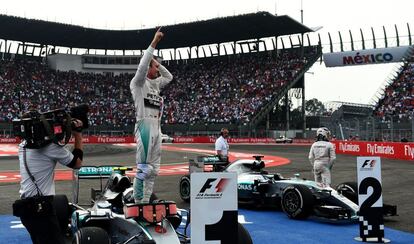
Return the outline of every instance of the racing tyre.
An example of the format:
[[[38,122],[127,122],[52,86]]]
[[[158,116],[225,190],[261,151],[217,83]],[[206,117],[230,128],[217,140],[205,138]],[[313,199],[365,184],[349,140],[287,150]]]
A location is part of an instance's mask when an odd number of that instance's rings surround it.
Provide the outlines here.
[[[152,193],[149,200],[150,204],[151,203],[155,201],[159,199],[158,198],[155,193]]]
[[[110,244],[111,242],[108,234],[104,229],[97,227],[83,227],[76,232],[74,238],[72,242],[72,244]]]
[[[68,199],[66,195],[55,195],[53,198],[53,206],[56,213],[56,214],[62,234],[65,234],[68,228],[68,226],[70,218],[70,209]]]
[[[358,204],[358,186],[356,182],[346,182],[339,184],[336,188],[337,192],[341,194],[356,204]]]
[[[305,219],[311,214],[314,203],[315,200],[311,191],[307,186],[303,185],[292,185],[285,188],[283,193],[281,205],[283,210],[289,218],[296,219]]]
[[[180,196],[182,200],[186,202],[190,202],[190,187],[191,189],[190,182],[190,175],[185,175],[180,178],[179,187]]]
[[[249,233],[244,227],[242,224],[238,223],[238,244],[253,244],[253,242]]]

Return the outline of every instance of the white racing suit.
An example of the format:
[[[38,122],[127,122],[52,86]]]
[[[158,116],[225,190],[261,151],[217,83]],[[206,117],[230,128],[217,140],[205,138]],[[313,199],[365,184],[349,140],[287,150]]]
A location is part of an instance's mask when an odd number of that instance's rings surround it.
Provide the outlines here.
[[[152,81],[146,77],[153,54],[154,48],[148,47],[140,61],[137,71],[133,79],[131,80],[130,87],[136,111],[136,117],[135,134],[137,149],[136,157],[137,171],[134,181],[134,200],[138,203],[148,203],[152,193],[155,179],[159,172],[161,156],[161,136],[160,121],[162,113],[163,99],[160,95],[160,90],[172,80],[172,75],[164,66],[160,65],[159,70],[160,76]]]
[[[335,150],[334,149],[333,144],[327,141],[317,141],[312,144],[309,154],[309,160],[313,167],[314,176],[317,183],[321,183],[324,186],[330,186],[331,182],[331,169],[333,165],[336,158]]]

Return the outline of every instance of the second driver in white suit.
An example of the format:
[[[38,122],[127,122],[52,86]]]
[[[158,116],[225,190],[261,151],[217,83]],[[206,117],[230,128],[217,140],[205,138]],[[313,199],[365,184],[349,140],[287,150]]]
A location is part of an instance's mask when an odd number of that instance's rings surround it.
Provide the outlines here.
[[[335,150],[332,143],[329,142],[330,136],[330,131],[326,127],[322,127],[317,130],[317,134],[316,141],[312,145],[309,154],[309,160],[313,167],[314,176],[316,182],[322,184],[322,186],[330,186],[331,182],[331,170],[333,166],[334,162],[336,158]]]

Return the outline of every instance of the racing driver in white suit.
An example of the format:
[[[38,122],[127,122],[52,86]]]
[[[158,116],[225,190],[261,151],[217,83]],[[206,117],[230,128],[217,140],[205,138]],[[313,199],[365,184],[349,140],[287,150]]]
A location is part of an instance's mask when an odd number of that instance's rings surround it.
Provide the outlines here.
[[[160,90],[168,84],[173,78],[170,72],[153,57],[153,53],[158,43],[164,35],[159,28],[155,34],[153,40],[141,59],[137,71],[130,84],[130,87],[136,111],[136,117],[135,134],[137,149],[136,158],[137,168],[137,172],[134,179],[134,199],[136,203],[148,203],[153,190],[155,179],[159,172],[161,156],[161,136],[160,121],[162,113],[163,99],[160,95]]]
[[[313,167],[314,176],[316,182],[322,184],[323,188],[324,187],[330,186],[331,182],[331,170],[333,166],[334,162],[336,158],[335,150],[332,143],[329,142],[330,132],[326,127],[322,127],[317,130],[317,134],[316,141],[312,145],[309,154],[309,160]]]

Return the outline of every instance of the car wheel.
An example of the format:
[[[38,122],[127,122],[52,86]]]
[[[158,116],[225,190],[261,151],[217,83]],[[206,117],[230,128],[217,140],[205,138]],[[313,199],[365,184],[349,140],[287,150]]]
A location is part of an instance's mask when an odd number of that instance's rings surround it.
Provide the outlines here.
[[[253,242],[249,233],[244,227],[242,224],[238,223],[238,243],[241,244],[253,244]]]
[[[152,193],[149,200],[150,204],[151,203],[155,201],[159,199],[158,198],[155,193]]]
[[[70,218],[70,210],[69,203],[68,199],[66,195],[55,195],[53,198],[53,206],[58,220],[59,226],[62,232],[62,234],[65,234],[68,228],[68,226]]]
[[[190,188],[191,190],[190,181],[190,175],[185,175],[180,178],[179,187],[180,196],[182,200],[186,202],[190,202]]]
[[[72,242],[72,244],[110,244],[111,242],[108,234],[104,229],[97,227],[83,227],[76,232]]]
[[[283,210],[289,218],[296,219],[305,219],[311,214],[314,203],[314,199],[312,193],[308,187],[304,185],[292,185],[285,188],[283,193],[281,205]]]
[[[336,188],[337,192],[342,195],[344,196],[356,204],[358,204],[358,186],[356,182],[346,182],[339,184]]]

